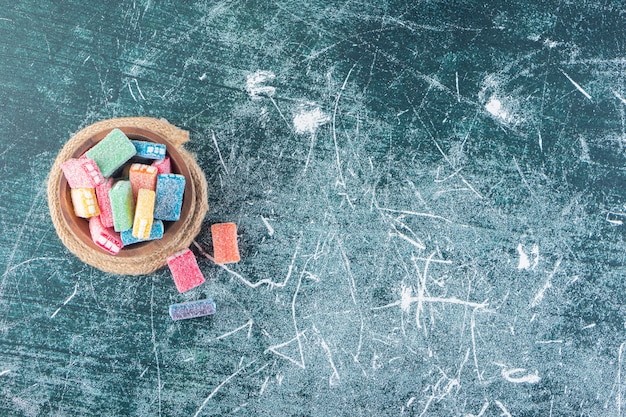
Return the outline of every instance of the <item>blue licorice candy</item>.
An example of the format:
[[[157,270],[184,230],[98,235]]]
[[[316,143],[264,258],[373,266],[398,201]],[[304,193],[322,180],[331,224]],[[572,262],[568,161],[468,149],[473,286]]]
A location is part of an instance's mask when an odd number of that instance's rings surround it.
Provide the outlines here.
[[[148,159],[160,160],[165,158],[166,154],[166,145],[147,141],[140,141],[132,140],[132,144],[135,146],[136,152],[136,156]]]
[[[169,314],[173,320],[178,320],[195,318],[215,314],[216,308],[214,301],[210,299],[206,299],[202,300],[194,301],[177,304],[169,305]]]
[[[181,210],[183,201],[183,197],[185,186],[185,176],[176,174],[161,174],[157,176],[156,197],[154,212],[154,218],[167,221],[176,221],[180,219]]]
[[[142,239],[132,236],[132,228],[121,232],[120,235],[122,241],[125,246],[141,242],[158,239],[162,239],[164,232],[164,223],[160,220],[154,220],[150,232],[149,239]]]

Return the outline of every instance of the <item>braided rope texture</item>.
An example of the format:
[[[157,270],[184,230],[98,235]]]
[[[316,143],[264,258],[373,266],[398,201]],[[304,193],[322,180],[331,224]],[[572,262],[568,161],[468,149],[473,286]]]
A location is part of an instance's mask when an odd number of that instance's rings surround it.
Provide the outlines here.
[[[208,210],[208,186],[203,172],[198,165],[194,155],[182,148],[189,139],[189,133],[171,124],[166,120],[147,117],[127,117],[100,121],[88,126],[77,133],[66,143],[59,153],[51,169],[48,179],[47,188],[48,202],[51,218],[57,233],[63,244],[75,255],[84,262],[105,272],[123,275],[137,275],[148,274],[166,265],[166,257],[189,246],[200,231],[203,220]],[[183,159],[190,173],[192,185],[195,191],[195,197],[188,216],[179,220],[182,224],[176,235],[164,244],[149,252],[130,257],[117,257],[87,246],[76,237],[65,222],[61,212],[59,190],[62,177],[61,164],[73,156],[82,143],[103,130],[125,127],[136,127],[146,129],[162,136],[175,146]]]

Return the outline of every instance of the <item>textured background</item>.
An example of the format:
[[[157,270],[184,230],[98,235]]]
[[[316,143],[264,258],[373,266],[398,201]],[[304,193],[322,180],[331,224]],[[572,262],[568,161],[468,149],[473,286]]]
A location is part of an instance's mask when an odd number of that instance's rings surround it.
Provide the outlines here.
[[[621,1],[459,1],[189,1],[136,0],[116,2],[5,2],[0,9],[0,412],[4,416],[193,416],[226,415],[293,416],[617,416],[626,415],[626,373],[622,368],[626,318],[625,289],[626,35]],[[52,227],[45,198],[45,178],[58,151],[74,132],[100,119],[135,115],[162,117],[192,133],[188,149],[196,153],[210,185],[210,211],[197,242],[210,253],[210,223],[234,220],[239,226],[242,262],[223,270],[199,255],[200,266],[210,282],[182,295],[177,292],[166,269],[140,278],[105,274],[80,262],[62,246]],[[215,299],[219,313],[210,318],[173,323],[167,313],[168,304],[206,297]]]

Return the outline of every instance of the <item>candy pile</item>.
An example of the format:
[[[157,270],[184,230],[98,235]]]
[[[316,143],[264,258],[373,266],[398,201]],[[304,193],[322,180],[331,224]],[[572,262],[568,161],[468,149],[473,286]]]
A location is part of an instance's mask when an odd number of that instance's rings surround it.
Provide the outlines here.
[[[71,201],[76,217],[88,219],[90,235],[95,245],[112,255],[117,255],[123,247],[140,242],[162,238],[165,230],[164,222],[172,222],[180,220],[186,177],[171,172],[171,164],[165,144],[131,140],[119,129],[114,129],[82,156],[65,161],[61,167],[70,188]],[[167,261],[176,287],[181,294],[206,282],[194,255],[188,248],[168,256]],[[215,263],[220,264],[238,262],[240,258],[237,242],[237,232],[235,223],[219,223],[211,226]],[[175,320],[199,317],[215,313],[215,304],[211,299],[171,305],[169,314]]]
[[[171,173],[171,164],[164,144],[131,140],[119,129],[113,129],[107,136],[80,157],[67,160],[61,166],[69,186],[75,216],[88,219],[90,233],[93,241],[98,247],[115,256],[125,246],[149,240],[162,238],[164,231],[163,221],[179,221],[182,206],[185,183],[185,176]],[[130,163],[132,157],[137,162]]]

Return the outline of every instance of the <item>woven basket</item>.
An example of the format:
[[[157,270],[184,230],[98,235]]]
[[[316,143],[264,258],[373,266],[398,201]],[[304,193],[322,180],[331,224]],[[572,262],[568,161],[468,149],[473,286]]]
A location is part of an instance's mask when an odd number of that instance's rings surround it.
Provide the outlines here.
[[[206,178],[195,160],[194,156],[182,147],[189,139],[189,133],[172,125],[164,119],[159,119],[144,117],[130,117],[105,120],[93,124],[76,133],[64,146],[57,157],[50,171],[47,190],[50,213],[56,231],[63,244],[74,254],[84,262],[106,272],[118,274],[137,275],[150,273],[165,265],[168,256],[190,245],[199,232],[204,218],[208,210],[207,185]],[[101,140],[114,128],[121,129],[131,140],[142,140],[165,144],[172,164],[172,172],[182,174],[187,178],[180,221],[166,223],[163,239],[134,244],[124,248],[116,255],[111,255],[96,246],[91,239],[87,220],[74,216],[70,195],[70,189],[60,167],[62,163],[71,158],[77,158]]]

